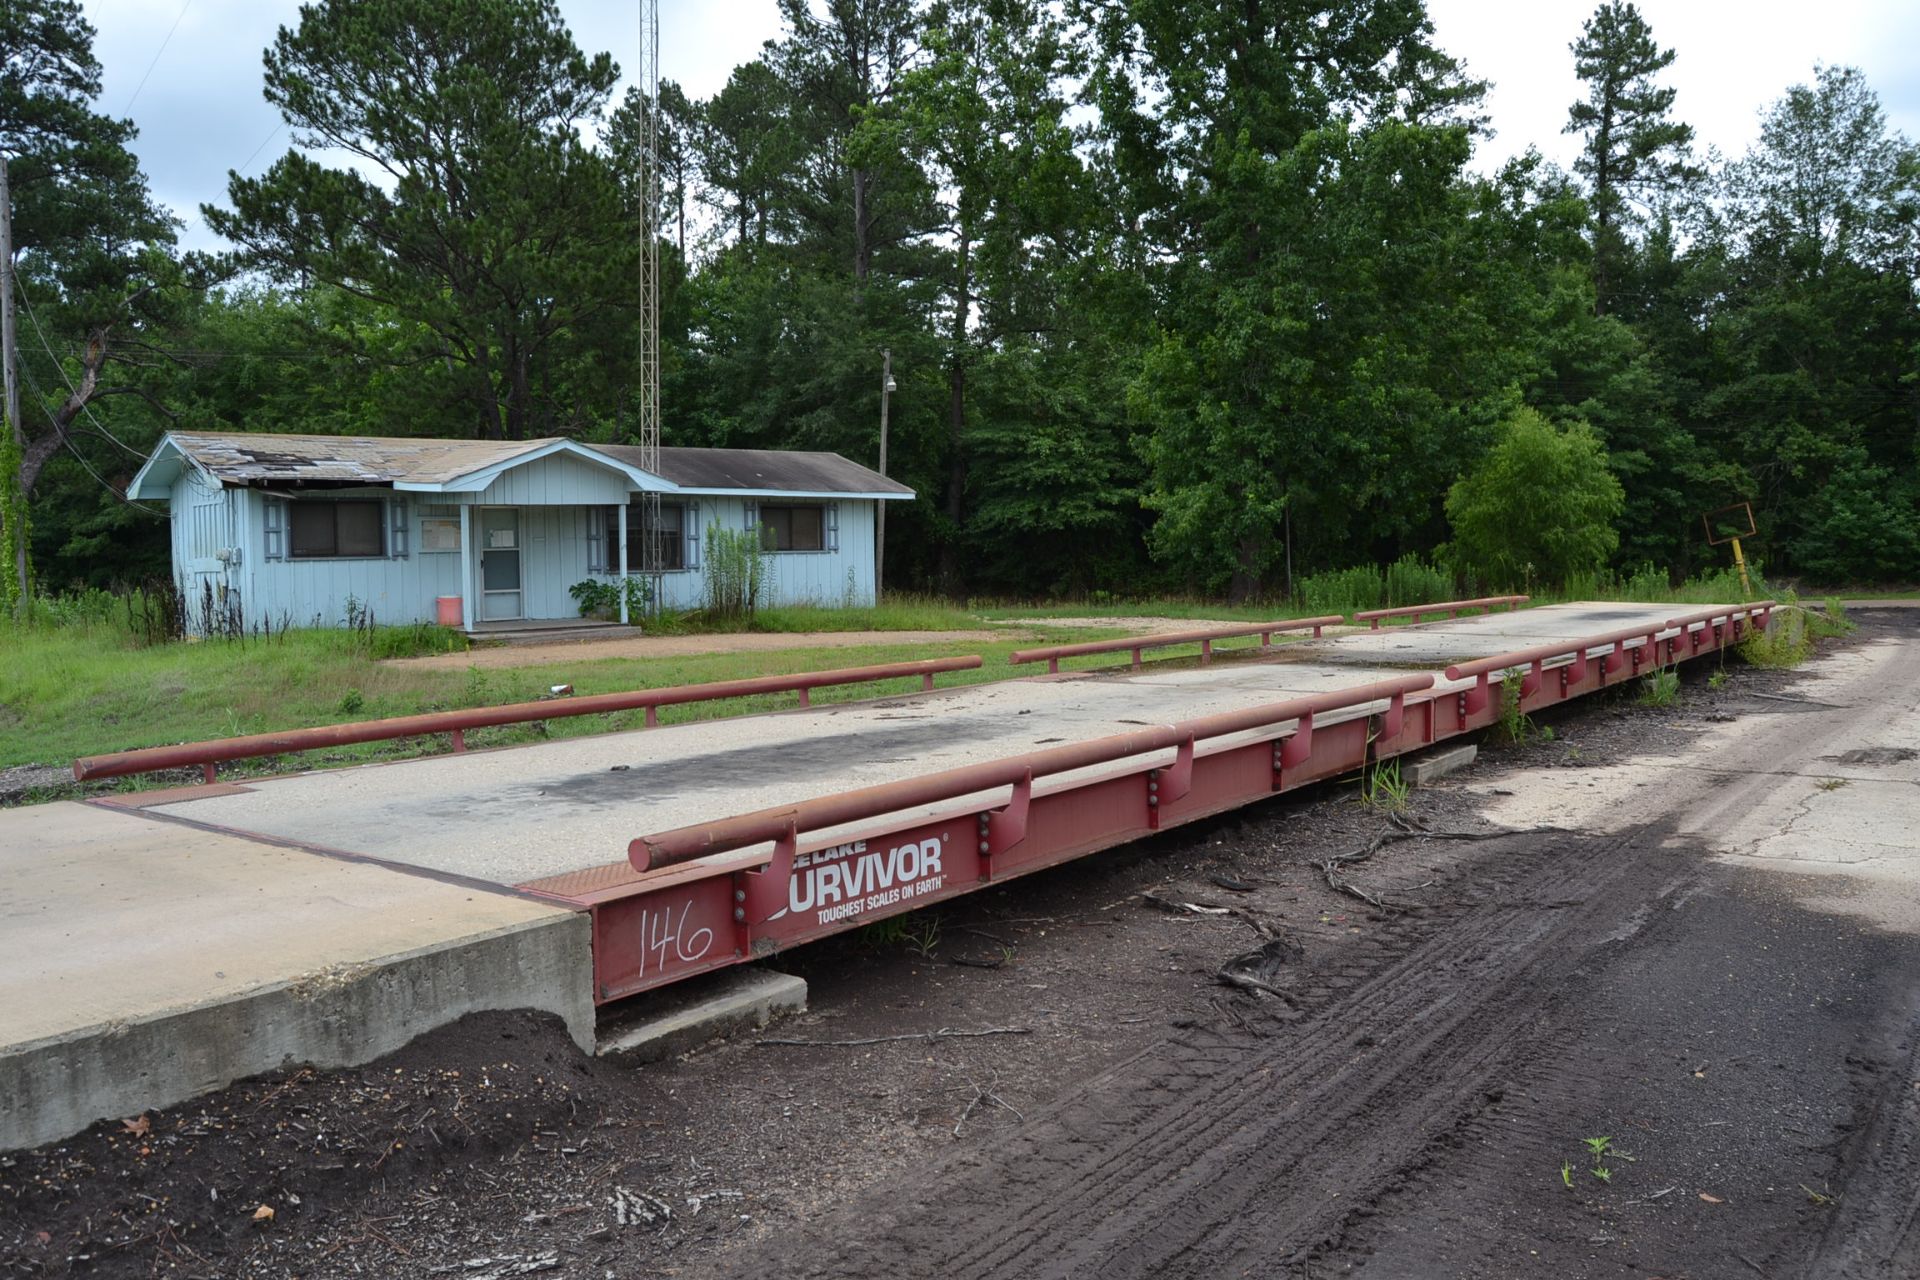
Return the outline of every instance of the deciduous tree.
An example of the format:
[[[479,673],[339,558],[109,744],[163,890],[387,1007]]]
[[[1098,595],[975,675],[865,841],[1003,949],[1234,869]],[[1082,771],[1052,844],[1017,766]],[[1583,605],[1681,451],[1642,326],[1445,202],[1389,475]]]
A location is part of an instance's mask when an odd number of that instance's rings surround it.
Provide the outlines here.
[[[1537,583],[1564,584],[1570,576],[1600,570],[1619,542],[1614,523],[1625,503],[1622,489],[1608,469],[1604,448],[1589,428],[1579,425],[1558,429],[1534,410],[1522,408],[1503,421],[1498,441],[1468,475],[1451,488],[1445,505],[1453,536],[1443,553],[1459,570],[1477,575],[1480,583],[1496,588],[1525,588]]]

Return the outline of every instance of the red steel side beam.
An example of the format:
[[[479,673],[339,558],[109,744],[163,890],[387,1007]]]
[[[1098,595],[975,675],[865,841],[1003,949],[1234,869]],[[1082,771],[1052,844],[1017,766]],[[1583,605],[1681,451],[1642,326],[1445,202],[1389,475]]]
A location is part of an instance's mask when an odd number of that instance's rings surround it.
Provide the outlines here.
[[[1314,716],[1387,700],[1391,736],[1398,733],[1406,695],[1432,688],[1433,675],[1420,674],[1125,733],[925,775],[638,838],[631,842],[627,856],[636,870],[646,870],[951,799],[1004,785],[1029,785],[1033,779],[1176,747],[1181,751],[1174,769],[1190,768],[1194,742],[1298,721],[1293,737],[1302,751],[1311,743]]]
[[[1567,661],[1554,667],[1563,691],[1587,678],[1590,651],[1610,644],[1613,651],[1600,659],[1602,675],[1612,675],[1628,664],[1636,675],[1644,665],[1663,666],[1697,654],[1710,643],[1714,649],[1740,640],[1744,627],[1766,628],[1773,600],[1703,610],[1657,624],[1647,624],[1571,641],[1560,641],[1448,666],[1445,674],[1450,681],[1475,679],[1474,689],[1460,692],[1463,715],[1480,711],[1490,700],[1490,676],[1521,667],[1531,668],[1520,686],[1523,701],[1542,686],[1545,664],[1564,657]]]
[[[647,726],[654,726],[658,707],[713,700],[798,691],[805,706],[809,689],[919,676],[924,690],[933,689],[933,675],[982,667],[981,656],[964,656],[677,686],[396,717],[126,751],[75,759],[73,776],[81,781],[196,765],[203,766],[208,782],[213,781],[215,762],[272,755],[420,735],[452,733],[454,750],[463,750],[466,730],[566,717],[645,709]]]
[[[1131,651],[1133,668],[1140,668],[1142,650],[1198,643],[1202,646],[1201,662],[1207,663],[1212,655],[1212,642],[1216,640],[1259,635],[1262,649],[1271,647],[1271,635],[1280,632],[1310,630],[1317,639],[1323,627],[1343,624],[1344,615],[1326,616],[1238,626],[1228,626],[1053,646],[1013,652],[1008,660],[1014,664],[1046,660],[1050,673],[1057,673],[1062,658],[1114,652]]]
[[[1372,629],[1379,630],[1382,619],[1401,617],[1418,617],[1442,612],[1451,618],[1466,610],[1484,608],[1489,610],[1503,604],[1515,611],[1531,598],[1525,594],[1482,598],[1357,612],[1353,615],[1355,623],[1365,620],[1370,621]]]
[[[1436,696],[1403,691],[1386,709],[1313,726],[1310,710],[1381,692],[1377,685],[1105,740],[1118,752],[1174,748],[1172,763],[1135,757],[1113,770],[1063,779],[1041,793],[1032,782],[1038,770],[1098,763],[1104,752],[1042,753],[946,773],[937,786],[876,788],[644,838],[630,849],[631,865],[654,866],[613,888],[569,898],[592,916],[595,1001],[602,1004],[858,927],[872,920],[927,906],[1366,766],[1495,723],[1499,706],[1468,707],[1466,689]],[[1739,628],[1765,616],[1765,605],[1722,608],[1626,634],[1640,641],[1658,640],[1680,661],[1735,642]],[[1529,713],[1633,678],[1608,655],[1585,666],[1583,679],[1537,685],[1521,703]],[[1198,737],[1279,722],[1298,720],[1291,733],[1194,749]],[[648,861],[657,849],[660,862],[767,840],[774,848],[664,868]],[[939,801],[944,792],[957,802],[925,817],[894,810]],[[1596,636],[1557,647],[1562,656],[1603,646],[1609,637]],[[803,832],[860,823],[852,832],[803,838]]]

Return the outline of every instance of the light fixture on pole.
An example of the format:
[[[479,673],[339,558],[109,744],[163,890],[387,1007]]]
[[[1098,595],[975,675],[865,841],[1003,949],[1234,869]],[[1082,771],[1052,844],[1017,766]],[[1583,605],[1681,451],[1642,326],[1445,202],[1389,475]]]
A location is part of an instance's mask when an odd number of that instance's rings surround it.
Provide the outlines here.
[[[897,384],[891,373],[890,349],[883,349],[883,375],[878,460],[878,472],[884,478],[887,474],[889,399]],[[881,600],[885,533],[886,501],[878,498],[875,510],[875,603]]]

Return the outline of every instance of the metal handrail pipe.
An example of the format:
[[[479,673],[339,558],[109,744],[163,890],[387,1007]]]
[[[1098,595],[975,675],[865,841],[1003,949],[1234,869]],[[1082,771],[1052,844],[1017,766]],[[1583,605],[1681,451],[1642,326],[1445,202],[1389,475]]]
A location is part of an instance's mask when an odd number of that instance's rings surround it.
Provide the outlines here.
[[[1723,606],[1659,623],[1649,623],[1570,641],[1560,641],[1448,666],[1445,673],[1448,680],[1463,680],[1571,655],[1577,657],[1605,645],[1621,645],[1630,640],[1652,640],[1669,631],[1677,631],[1717,619],[1765,615],[1775,602],[1763,601],[1736,606]]]
[[[1757,612],[1764,613],[1776,607],[1776,602],[1770,599],[1735,605],[1716,606],[1676,618],[1668,619],[1666,625],[1675,628],[1710,622],[1735,615],[1745,615]]]
[[[197,765],[208,769],[220,762],[437,733],[454,733],[456,750],[465,747],[461,737],[467,730],[566,717],[645,709],[651,726],[658,707],[713,700],[798,691],[804,703],[809,689],[919,676],[928,690],[935,674],[980,668],[984,661],[978,654],[851,668],[760,677],[418,714],[139,749],[75,759],[73,777],[82,781]]]
[[[629,860],[636,870],[644,871],[977,793],[1170,748],[1190,747],[1194,742],[1276,725],[1385,700],[1398,707],[1407,695],[1429,689],[1435,681],[1431,673],[1398,678],[1076,743],[924,775],[638,837],[629,844]]]
[[[1276,633],[1310,629],[1317,639],[1323,627],[1341,625],[1345,620],[1343,614],[1318,617],[1228,626],[1060,645],[1013,652],[1008,659],[1012,665],[1046,660],[1050,671],[1057,672],[1059,659],[1128,650],[1138,667],[1140,651],[1196,643],[1203,645],[1203,659],[1211,657],[1211,643],[1216,640],[1259,635],[1265,639]]]
[[[1380,620],[1398,617],[1417,617],[1437,613],[1446,613],[1451,617],[1466,609],[1483,608],[1489,609],[1504,604],[1514,611],[1531,599],[1526,595],[1507,595],[1466,600],[1435,603],[1356,612],[1353,616],[1356,625],[1363,620],[1371,623],[1372,629],[1380,629]]]

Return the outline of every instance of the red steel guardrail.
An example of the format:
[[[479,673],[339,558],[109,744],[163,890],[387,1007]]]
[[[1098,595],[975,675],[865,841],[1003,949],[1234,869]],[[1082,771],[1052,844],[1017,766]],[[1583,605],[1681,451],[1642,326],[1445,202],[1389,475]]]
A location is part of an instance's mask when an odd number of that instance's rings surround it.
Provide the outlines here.
[[[1625,682],[1639,671],[1606,671],[1614,643],[1635,662],[1697,657],[1724,647],[1765,618],[1771,603],[1717,608],[1613,633],[1583,637],[1456,667],[1480,678],[1442,691],[1425,674],[1051,748],[647,835],[629,842],[627,863],[601,868],[586,882],[524,887],[575,902],[592,914],[595,1000],[601,1004],[976,890],[1292,789],[1493,724],[1499,712],[1486,704],[1489,674],[1510,664],[1555,661],[1560,687],[1539,687],[1525,706],[1529,712]]]
[[[1504,604],[1511,610],[1516,610],[1531,599],[1526,594],[1480,598],[1471,600],[1444,602],[1356,612],[1353,616],[1356,624],[1364,620],[1369,621],[1372,629],[1380,629],[1382,619],[1401,617],[1412,617],[1416,619],[1427,614],[1444,613],[1451,618],[1468,609],[1486,608],[1490,611],[1493,607]]]
[[[1764,630],[1775,601],[1768,600],[1733,606],[1720,606],[1653,624],[1646,624],[1571,641],[1560,641],[1448,666],[1445,673],[1448,680],[1476,679],[1475,689],[1462,695],[1467,712],[1477,711],[1487,704],[1491,674],[1522,667],[1530,668],[1521,685],[1522,699],[1533,694],[1544,678],[1544,663],[1563,656],[1571,660],[1555,666],[1565,687],[1585,680],[1590,651],[1610,644],[1614,649],[1600,660],[1609,675],[1631,661],[1636,672],[1649,655],[1655,665],[1660,665],[1660,647],[1667,645],[1666,664],[1678,661],[1683,645],[1689,657],[1710,639],[1718,641],[1721,625],[1731,628],[1731,640],[1737,641],[1744,626],[1749,623]],[[1668,630],[1675,634],[1662,640]]]
[[[918,676],[925,691],[931,691],[935,674],[980,668],[984,659],[971,655],[889,664],[733,680],[420,714],[133,750],[79,758],[72,763],[74,778],[83,781],[196,765],[202,766],[206,782],[214,781],[217,762],[422,735],[450,733],[453,751],[465,751],[464,733],[470,729],[645,708],[648,728],[657,725],[657,709],[662,706],[797,691],[802,706],[808,706],[810,689]]]
[[[1057,673],[1062,658],[1130,650],[1134,669],[1142,665],[1141,652],[1146,649],[1170,647],[1198,642],[1201,647],[1201,663],[1211,661],[1214,640],[1260,635],[1263,649],[1271,647],[1271,635],[1281,632],[1311,629],[1313,636],[1319,638],[1323,627],[1345,623],[1343,614],[1319,617],[1223,627],[1069,644],[1017,651],[1010,655],[1009,662],[1018,664],[1045,660],[1050,673]]]
[[[1034,779],[1174,747],[1178,753],[1174,765],[1165,771],[1168,792],[1184,791],[1184,777],[1191,778],[1195,742],[1296,720],[1298,724],[1282,749],[1283,762],[1296,763],[1311,750],[1314,716],[1387,700],[1382,738],[1398,734],[1407,695],[1429,689],[1435,681],[1431,673],[1393,679],[984,762],[636,838],[629,845],[628,858],[635,870],[644,871],[770,841],[781,842],[789,859],[798,835],[1008,785],[1016,787],[1016,805],[1023,805]],[[770,878],[784,885],[787,871],[770,867]]]

